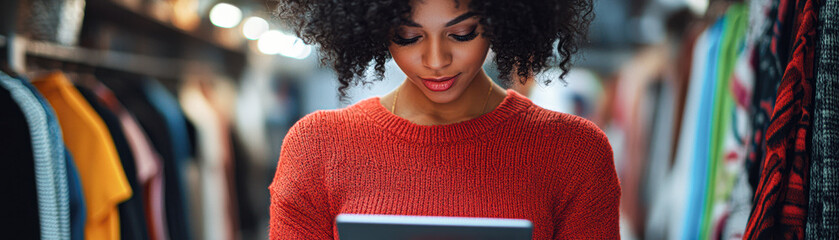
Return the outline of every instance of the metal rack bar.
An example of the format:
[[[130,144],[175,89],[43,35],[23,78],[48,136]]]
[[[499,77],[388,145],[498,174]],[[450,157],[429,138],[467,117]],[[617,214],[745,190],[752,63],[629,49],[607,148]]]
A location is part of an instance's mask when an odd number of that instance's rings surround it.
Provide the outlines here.
[[[42,41],[27,41],[24,43],[26,55],[31,56],[57,60],[67,62],[128,72],[154,77],[176,79],[181,77],[181,69],[187,65],[188,61],[176,59],[157,57],[135,54],[104,50],[97,50],[66,46]]]

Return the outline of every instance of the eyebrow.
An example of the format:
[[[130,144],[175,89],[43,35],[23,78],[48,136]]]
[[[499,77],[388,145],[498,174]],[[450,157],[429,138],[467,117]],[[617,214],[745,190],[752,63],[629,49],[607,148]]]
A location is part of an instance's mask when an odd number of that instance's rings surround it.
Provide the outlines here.
[[[448,27],[454,25],[472,17],[477,15],[477,13],[475,12],[467,12],[453,19],[445,24],[445,27]],[[412,27],[421,27],[423,26],[411,20],[407,20],[404,20],[403,25],[404,25]]]

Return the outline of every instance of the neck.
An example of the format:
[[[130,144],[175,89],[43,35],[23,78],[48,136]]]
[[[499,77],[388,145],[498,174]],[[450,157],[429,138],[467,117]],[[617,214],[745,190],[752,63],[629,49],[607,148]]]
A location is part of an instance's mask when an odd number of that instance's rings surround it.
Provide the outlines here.
[[[418,86],[409,81],[405,81],[399,88],[399,95],[395,114],[417,124],[424,125],[440,125],[460,122],[475,118],[493,110],[500,102],[498,99],[503,100],[506,94],[503,89],[493,83],[489,78],[482,70],[470,83],[466,90],[456,99],[450,102],[444,103],[437,103],[432,101],[426,97]],[[391,102],[385,106],[391,105]]]

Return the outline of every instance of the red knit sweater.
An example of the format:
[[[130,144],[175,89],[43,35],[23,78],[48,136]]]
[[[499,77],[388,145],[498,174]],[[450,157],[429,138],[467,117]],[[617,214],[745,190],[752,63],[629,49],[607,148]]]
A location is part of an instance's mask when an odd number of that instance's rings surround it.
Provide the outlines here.
[[[270,239],[338,239],[334,221],[336,214],[346,213],[453,216],[529,219],[534,225],[533,239],[617,239],[620,189],[613,162],[612,151],[605,134],[589,121],[575,116],[544,110],[514,91],[508,90],[508,95],[495,110],[474,119],[449,125],[427,126],[414,124],[391,113],[379,103],[379,98],[371,98],[344,109],[315,112],[306,116],[293,126],[284,140],[275,177],[269,188],[271,194]]]

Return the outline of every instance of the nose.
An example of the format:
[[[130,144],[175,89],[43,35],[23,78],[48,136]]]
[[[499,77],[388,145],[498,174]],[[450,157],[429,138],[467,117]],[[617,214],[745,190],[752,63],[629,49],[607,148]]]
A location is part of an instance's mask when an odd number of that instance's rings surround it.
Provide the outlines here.
[[[440,70],[450,65],[452,61],[451,51],[443,40],[433,39],[429,41],[424,52],[422,61],[424,66],[432,70]]]

